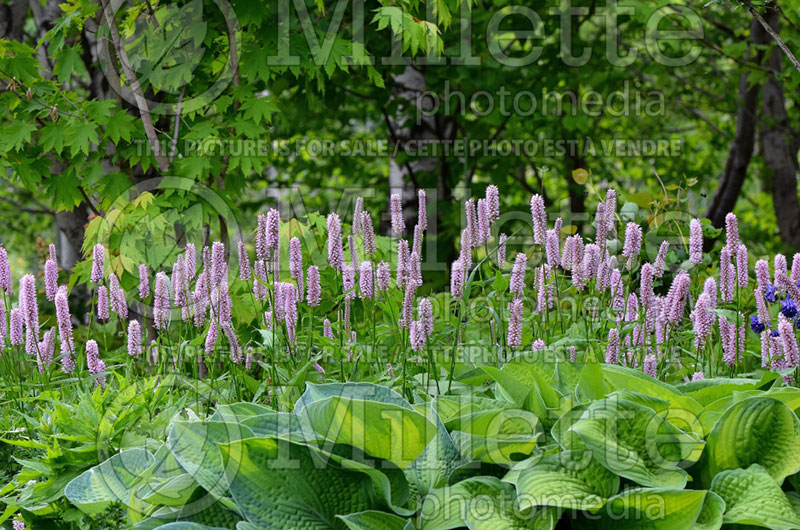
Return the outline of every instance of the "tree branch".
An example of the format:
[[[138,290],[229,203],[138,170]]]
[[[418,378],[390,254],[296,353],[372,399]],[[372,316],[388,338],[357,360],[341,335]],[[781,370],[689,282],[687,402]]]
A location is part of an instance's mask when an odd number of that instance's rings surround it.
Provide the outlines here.
[[[132,67],[115,22],[107,0],[101,0],[103,14],[109,29],[111,39],[132,92],[143,124],[144,130],[159,168],[163,173],[169,169],[169,160],[162,150],[153,123],[149,108],[140,83]]]
[[[179,130],[181,118],[181,110],[182,100],[184,96],[185,90],[185,85],[181,90],[178,100],[176,110],[175,122],[172,143],[168,160],[170,165],[174,158],[176,152]]]
[[[750,0],[739,0],[748,7],[748,9],[755,18],[772,38],[783,52],[787,56],[794,67],[800,73],[800,62],[782,40],[778,34],[754,7]]]

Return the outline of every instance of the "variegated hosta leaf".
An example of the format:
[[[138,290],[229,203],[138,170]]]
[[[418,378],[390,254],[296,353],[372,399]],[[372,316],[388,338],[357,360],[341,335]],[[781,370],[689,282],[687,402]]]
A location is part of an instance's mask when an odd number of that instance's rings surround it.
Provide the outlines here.
[[[342,528],[344,524],[336,516],[373,509],[377,503],[370,478],[366,474],[340,469],[334,462],[307,446],[275,438],[250,438],[219,445],[226,466],[238,470],[230,479],[230,493],[241,511],[249,522],[258,527],[269,529],[299,528],[316,529]]]
[[[571,427],[582,439],[597,461],[614,473],[645,486],[684,487],[689,476],[683,469],[699,459],[704,443],[681,430],[655,413],[652,409],[641,404],[612,396],[606,399],[594,402],[585,410],[580,419]]]
[[[134,498],[138,482],[146,479],[145,475],[149,473],[155,462],[155,458],[149,451],[139,448],[124,450],[81,474],[68,483],[64,491],[65,495],[69,501],[86,513],[93,514],[103,511],[111,502],[120,502],[126,506],[130,506],[132,502],[139,502]]]
[[[729,407],[717,421],[707,439],[707,448],[703,460],[703,479],[705,484],[709,484],[716,474],[724,470],[748,467],[752,464],[758,464],[765,469],[780,486],[786,477],[800,471],[800,422],[792,410],[780,400],[768,397],[753,397],[736,403]]]
[[[713,479],[711,489],[724,500],[726,507],[724,518],[725,524],[750,524],[775,529],[793,529],[800,528],[800,518],[779,485],[764,467],[754,464],[746,469],[733,469],[720,472]]]
[[[522,509],[539,506],[552,506],[572,510],[587,510],[604,504],[606,499],[617,493],[619,486],[619,477],[601,465],[593,458],[590,451],[569,451],[561,453],[544,456],[519,471],[511,471],[503,480],[515,484],[519,503]]]

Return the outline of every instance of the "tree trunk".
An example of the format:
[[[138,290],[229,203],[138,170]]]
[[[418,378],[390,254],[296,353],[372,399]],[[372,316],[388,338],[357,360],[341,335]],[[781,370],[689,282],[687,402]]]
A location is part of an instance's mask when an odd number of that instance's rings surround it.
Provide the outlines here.
[[[0,38],[12,40],[21,41],[24,35],[24,26],[27,16],[28,8],[28,4],[27,0],[11,0],[7,3],[0,4]]]
[[[783,55],[778,47],[772,47],[767,65],[774,73],[765,84],[763,90],[763,107],[764,119],[760,128],[760,135],[766,164],[773,174],[773,204],[781,239],[787,244],[800,250],[800,205],[797,188],[797,151],[791,135],[785,104],[784,92],[780,77]],[[765,18],[774,31],[779,34],[779,14],[776,10],[776,3],[769,3]]]
[[[733,211],[747,173],[747,169],[751,160],[755,142],[756,116],[759,89],[758,85],[750,83],[747,72],[743,72],[740,77],[739,90],[739,102],[737,114],[735,135],[730,147],[726,164],[719,181],[718,187],[705,216],[710,219],[713,226],[719,228],[723,226],[726,215]],[[765,44],[769,37],[757,21],[753,20],[751,24],[750,33],[751,41],[755,44]],[[706,238],[704,242],[707,252],[713,245],[715,240]],[[758,52],[756,62],[760,62],[763,53]]]

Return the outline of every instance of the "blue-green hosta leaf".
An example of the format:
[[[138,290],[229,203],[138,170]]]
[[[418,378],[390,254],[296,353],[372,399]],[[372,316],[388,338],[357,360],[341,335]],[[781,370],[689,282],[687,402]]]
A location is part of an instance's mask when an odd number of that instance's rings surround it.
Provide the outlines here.
[[[612,396],[591,404],[572,428],[583,440],[595,459],[611,471],[645,486],[660,486],[680,488],[685,486],[688,476],[683,468],[698,460],[703,448],[703,442],[681,430],[665,420],[648,407]]]
[[[675,387],[644,374],[641,370],[615,365],[602,365],[603,377],[609,391],[620,390],[628,390],[670,401],[671,407],[693,415],[698,415],[703,406],[690,396],[684,394]]]
[[[435,409],[434,403],[428,403],[427,416],[437,427],[436,435],[431,441],[420,456],[405,470],[406,476],[414,494],[421,497],[425,495],[432,489],[438,488],[443,486],[454,469],[465,463],[459,450],[453,441],[444,424]]]
[[[505,401],[494,399],[480,397],[472,394],[463,394],[465,395],[447,396],[439,396],[431,402],[431,404],[442,421],[446,423],[459,417],[476,412],[490,410],[495,410],[505,408],[513,408],[513,405]],[[422,413],[429,408],[429,403],[423,403],[419,405],[415,405],[415,408]]]
[[[715,475],[724,470],[748,467],[752,464],[760,464],[775,479],[778,484],[782,484],[784,479],[800,470],[800,422],[792,410],[779,400],[766,397],[753,397],[734,404],[727,409],[716,423],[707,439],[707,448],[703,460],[703,477],[705,484],[709,484]]]
[[[755,390],[759,381],[746,379],[714,378],[709,378],[678,385],[677,389],[690,396],[700,403],[704,407],[719,399],[730,395],[736,391]]]
[[[180,521],[176,523],[168,523],[164,525],[159,526],[157,530],[226,530],[218,526],[207,526],[203,524],[197,523],[192,523],[185,521]]]
[[[653,396],[629,390],[616,390],[607,397],[614,397],[634,402],[652,409],[658,414],[663,416],[662,413],[670,408],[670,402],[666,400]]]
[[[551,435],[558,445],[565,450],[582,450],[586,449],[586,445],[582,438],[574,431],[572,430],[572,426],[580,419],[587,408],[589,404],[580,404],[566,412],[555,422],[551,429]]]
[[[371,510],[364,511],[337,517],[341,519],[350,530],[373,530],[377,529],[394,530],[404,530],[408,521],[407,519],[389,513]]]
[[[149,471],[155,462],[153,455],[145,449],[137,448],[123,451],[81,474],[68,483],[64,491],[65,495],[70,502],[88,514],[95,514],[104,510],[111,502],[119,502],[128,507],[135,490],[135,486]]]
[[[149,517],[138,522],[133,526],[133,530],[150,530],[161,527],[165,524],[175,522],[194,523],[216,528],[233,529],[243,517],[237,513],[237,509],[233,501],[226,499],[217,499],[200,488],[196,488],[191,496],[184,504],[176,506],[163,506],[149,514]]]
[[[662,488],[635,488],[626,490],[608,500],[606,504],[594,511],[594,515],[590,516],[585,520],[579,520],[573,528],[583,528],[597,530],[638,530],[642,529],[665,530],[683,530],[696,528],[695,523],[704,511],[704,504],[708,492],[703,490],[689,490]]]
[[[569,362],[559,362],[556,366],[556,384],[559,392],[565,396],[575,396],[576,388],[580,380],[582,368],[580,364]]]
[[[400,468],[404,469],[420,456],[437,432],[436,426],[409,406],[408,408],[396,404],[334,396],[315,401],[306,405],[300,412],[301,420],[311,426],[316,433],[335,443],[349,445],[369,455],[391,461]]]
[[[454,442],[459,448],[462,455],[469,460],[479,460],[486,463],[510,465],[514,454],[529,455],[535,447],[542,430],[538,417],[534,414],[521,409],[500,409],[473,413],[452,420],[446,424],[448,429],[452,429],[451,436]]]
[[[250,429],[257,437],[268,437],[272,436],[281,437],[287,437],[296,441],[306,440],[309,433],[303,431],[303,427],[299,418],[293,414],[280,412],[269,412],[269,413],[252,416],[242,419],[241,424]]]
[[[518,407],[537,414],[544,425],[551,426],[560,415],[560,411],[567,406],[566,400],[553,388],[555,381],[555,371],[553,366],[539,364],[518,358],[510,360],[501,370],[490,366],[483,367],[484,371],[494,379],[510,401]]]
[[[373,460],[367,463],[342,457],[335,454],[323,453],[325,458],[329,457],[343,469],[360,472],[366,475],[371,479],[373,488],[378,499],[382,503],[383,507],[391,510],[401,516],[410,516],[417,510],[404,507],[409,499],[410,491],[409,483],[403,471],[393,467],[391,463],[384,460]]]
[[[754,464],[746,469],[733,469],[720,472],[713,479],[711,489],[723,499],[726,506],[724,522],[728,524],[750,524],[775,529],[793,529],[800,528],[800,518],[779,485],[764,467]]]
[[[412,407],[401,395],[385,386],[360,382],[358,383],[338,383],[318,384],[306,383],[306,390],[296,403],[294,409],[295,415],[301,415],[303,408],[314,402],[331,397],[341,397],[393,404],[403,408],[411,409]]]
[[[587,510],[604,504],[605,499],[616,494],[619,489],[619,477],[602,466],[593,458],[590,451],[568,451],[561,453],[543,456],[539,460],[519,471],[512,471],[503,480],[515,484],[520,510],[538,506],[552,506],[572,510]]]
[[[176,459],[190,476],[194,478],[204,489],[216,497],[221,497],[227,494],[227,478],[234,473],[236,469],[225,469],[222,458],[217,445],[253,436],[252,430],[239,424],[213,421],[206,422],[174,420],[168,435],[167,444]]]
[[[701,511],[693,525],[693,530],[719,530],[723,523],[723,514],[726,508],[724,500],[716,493],[712,491],[708,491]]]
[[[794,411],[800,410],[800,389],[792,387],[777,387],[769,390],[765,395],[772,398],[777,399],[785,404]]]
[[[512,486],[493,477],[481,476],[464,480],[453,485],[431,491],[426,497],[421,508],[417,526],[421,530],[449,530],[465,526],[471,530],[519,530],[523,529],[552,530],[558,517],[556,508],[549,508],[533,511],[521,511],[515,505],[516,494]]]
[[[278,530],[288,528],[321,529],[343,528],[344,524],[335,517],[372,509],[376,502],[369,477],[365,474],[344,470],[319,460],[319,454],[312,448],[285,440],[270,438],[250,438],[219,445],[226,465],[237,470],[230,482],[230,493],[247,520],[258,527]]]
[[[199,485],[187,472],[183,474],[164,479],[153,477],[145,484],[140,487],[137,493],[137,497],[147,504],[165,506],[183,506],[190,498]]]
[[[218,405],[214,413],[209,419],[211,421],[216,421],[238,423],[250,417],[270,413],[274,413],[274,410],[268,407],[254,403],[246,402],[240,402],[238,403]]]

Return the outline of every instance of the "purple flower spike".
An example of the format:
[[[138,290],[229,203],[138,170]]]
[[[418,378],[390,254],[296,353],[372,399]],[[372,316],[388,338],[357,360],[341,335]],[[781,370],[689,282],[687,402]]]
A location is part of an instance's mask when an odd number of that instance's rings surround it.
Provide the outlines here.
[[[251,270],[249,258],[247,251],[245,242],[240,240],[238,243],[238,251],[239,273],[239,278],[243,281],[249,281],[251,278]]]
[[[45,292],[47,300],[52,302],[54,299],[57,291],[58,273],[58,267],[55,261],[51,258],[46,261],[44,270]]]
[[[107,290],[106,286],[102,285],[98,287],[97,297],[98,295],[97,306],[97,316],[98,320],[105,321],[109,320],[109,303]]]
[[[139,271],[139,295],[141,300],[144,301],[150,294],[150,288],[147,267],[144,263],[139,265],[138,273]]]
[[[397,236],[402,235],[405,231],[405,224],[403,216],[401,195],[397,194],[392,194],[390,197],[390,208],[392,229]]]
[[[104,275],[104,256],[105,250],[102,244],[96,244],[93,249],[93,259],[90,277],[91,282],[96,283],[102,282]]]
[[[321,297],[320,274],[317,266],[309,266],[307,273],[307,302],[309,306],[316,307],[320,305]]]
[[[703,249],[702,251],[703,244],[702,225],[699,219],[692,219],[690,223],[689,257],[689,261],[694,265],[698,265],[702,262],[703,254]]]

